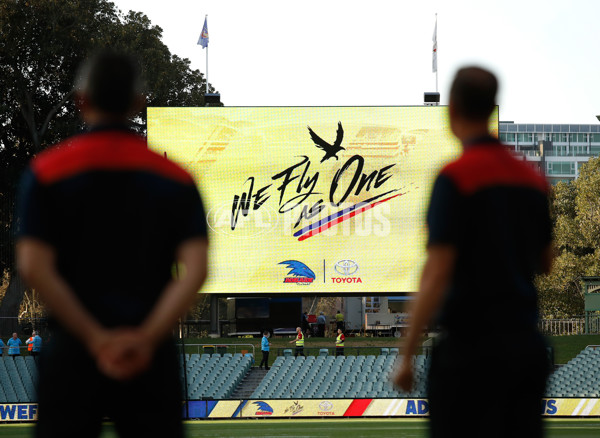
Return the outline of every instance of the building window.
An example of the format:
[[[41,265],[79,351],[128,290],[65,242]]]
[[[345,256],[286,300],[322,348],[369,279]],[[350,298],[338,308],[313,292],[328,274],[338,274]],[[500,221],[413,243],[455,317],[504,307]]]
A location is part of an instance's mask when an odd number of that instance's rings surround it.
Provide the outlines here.
[[[552,141],[555,142],[561,142],[566,143],[567,141],[567,134],[563,133],[554,133],[556,134],[552,134]]]
[[[553,145],[553,154],[551,155],[558,156],[563,156],[567,155],[567,148],[566,146],[558,145]]]
[[[587,143],[588,139],[587,137],[587,133],[581,133],[577,134],[577,140],[575,141],[583,143]]]
[[[591,138],[591,142],[596,143],[600,143],[600,134],[596,133],[592,133],[594,134],[590,134]]]
[[[571,154],[569,155],[576,156],[584,156],[588,155],[587,150],[587,146],[580,145],[578,146],[571,146]]]
[[[575,175],[575,162],[547,162],[547,175]]]
[[[519,133],[517,136],[518,141],[519,143],[523,142],[524,143],[532,143],[533,141],[533,134],[531,133]]]
[[[500,141],[504,142],[513,143],[515,142],[515,134],[513,133],[500,133]]]

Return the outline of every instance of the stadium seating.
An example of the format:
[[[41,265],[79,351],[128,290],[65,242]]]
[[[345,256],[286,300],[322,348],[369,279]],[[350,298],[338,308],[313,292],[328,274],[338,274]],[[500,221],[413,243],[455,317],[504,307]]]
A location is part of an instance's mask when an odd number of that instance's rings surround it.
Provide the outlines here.
[[[203,398],[224,399],[230,397],[243,378],[250,369],[253,361],[253,358],[251,354],[242,355],[241,353],[231,354],[226,353],[222,356],[219,354],[192,354],[186,355],[186,364],[187,390],[188,398],[192,400]],[[184,385],[183,378],[182,374],[182,382]]]
[[[276,399],[281,398],[362,398],[385,397],[425,397],[425,379],[428,363],[426,356],[416,356],[415,361],[416,388],[412,392],[406,393],[401,392],[394,388],[390,381],[391,374],[401,358],[395,354],[389,354],[389,350],[384,354],[377,356],[341,356],[295,357],[283,356],[276,359],[269,372],[253,393],[252,398]]]
[[[591,398],[600,397],[600,349],[588,348],[583,350],[574,358],[554,372],[549,378],[546,390],[546,397],[582,397]]]
[[[31,356],[24,357],[20,356],[14,358],[5,356],[0,359],[0,403],[22,403],[35,402],[37,399],[34,382],[37,378],[37,368]]]
[[[415,389],[409,393],[398,391],[390,382],[391,374],[402,358],[394,348],[377,356],[335,356],[325,355],[303,357],[283,356],[277,357],[270,369],[253,393],[251,399],[301,398],[370,398],[401,397],[426,398],[426,379],[429,363],[427,356],[421,355],[415,357]],[[188,397],[193,400],[202,398],[225,399],[230,397],[252,367],[254,360],[251,354],[227,354],[222,355],[216,354],[189,354],[185,357]],[[546,397],[572,397],[593,398],[600,397],[600,349],[586,348],[566,364],[560,367],[550,376],[546,391]],[[37,401],[35,386],[37,376],[37,365],[32,356],[13,357],[0,357],[0,403],[28,403]],[[186,382],[182,376],[182,386]]]

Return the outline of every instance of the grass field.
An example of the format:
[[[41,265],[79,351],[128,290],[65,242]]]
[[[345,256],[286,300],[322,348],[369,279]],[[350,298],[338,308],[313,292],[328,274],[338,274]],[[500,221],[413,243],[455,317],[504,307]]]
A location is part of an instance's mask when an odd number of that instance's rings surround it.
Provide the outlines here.
[[[303,420],[272,420],[214,421],[190,422],[186,424],[188,438],[202,437],[243,438],[288,437],[317,438],[337,437],[370,438],[383,438],[391,436],[406,438],[425,438],[427,434],[427,420],[417,419],[374,419],[370,420],[352,419],[335,420],[329,419]],[[571,420],[550,419],[545,422],[547,438],[596,437],[600,436],[600,419],[585,420],[581,419]],[[0,425],[0,437],[22,438],[32,436],[33,425]],[[104,427],[102,438],[117,438],[111,425]],[[465,431],[469,428],[468,421],[465,421]]]

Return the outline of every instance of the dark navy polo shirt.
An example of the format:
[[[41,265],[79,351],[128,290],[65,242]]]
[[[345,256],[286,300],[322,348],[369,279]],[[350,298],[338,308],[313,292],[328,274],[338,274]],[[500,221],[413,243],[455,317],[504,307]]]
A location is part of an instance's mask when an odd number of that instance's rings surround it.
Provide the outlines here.
[[[73,137],[35,156],[23,177],[18,209],[18,236],[38,238],[56,248],[57,268],[87,309],[102,323],[108,326],[139,323],[147,316],[170,279],[176,248],[187,239],[207,236],[206,219],[200,196],[191,176],[175,164],[148,149],[145,138],[123,129],[103,129]]]
[[[429,238],[428,245],[451,245],[457,249],[457,257],[453,276],[438,319],[439,324],[448,331],[510,330],[536,326],[537,318],[537,294],[533,282],[534,275],[541,271],[542,252],[551,243],[551,226],[547,196],[548,188],[545,178],[527,164],[514,158],[495,138],[487,137],[467,144],[461,157],[443,168],[435,182],[428,214]]]

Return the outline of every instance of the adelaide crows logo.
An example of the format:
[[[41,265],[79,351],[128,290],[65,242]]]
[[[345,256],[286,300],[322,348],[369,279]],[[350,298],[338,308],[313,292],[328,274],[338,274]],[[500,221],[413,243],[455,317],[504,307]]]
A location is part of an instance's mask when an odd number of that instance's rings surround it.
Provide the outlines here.
[[[295,283],[301,285],[307,285],[312,283],[316,278],[315,273],[305,264],[295,260],[288,260],[279,263],[279,264],[286,265],[290,270],[287,275],[284,279],[283,283]]]
[[[255,401],[257,402],[253,402],[253,404],[257,405],[257,410],[255,414],[255,415],[268,416],[272,415],[273,413],[273,409],[270,405],[265,402],[261,401]]]

